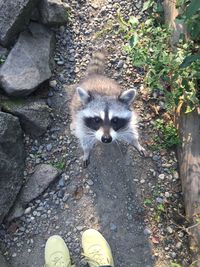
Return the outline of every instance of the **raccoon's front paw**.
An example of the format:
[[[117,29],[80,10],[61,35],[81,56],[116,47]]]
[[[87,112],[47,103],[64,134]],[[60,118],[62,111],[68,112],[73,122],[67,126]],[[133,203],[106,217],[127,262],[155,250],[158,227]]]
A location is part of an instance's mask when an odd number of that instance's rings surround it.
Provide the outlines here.
[[[139,150],[140,155],[144,157],[148,157],[149,155],[147,151],[145,150],[146,149],[141,146]]]
[[[87,160],[83,160],[83,168],[87,168],[90,162],[90,160],[88,158]]]

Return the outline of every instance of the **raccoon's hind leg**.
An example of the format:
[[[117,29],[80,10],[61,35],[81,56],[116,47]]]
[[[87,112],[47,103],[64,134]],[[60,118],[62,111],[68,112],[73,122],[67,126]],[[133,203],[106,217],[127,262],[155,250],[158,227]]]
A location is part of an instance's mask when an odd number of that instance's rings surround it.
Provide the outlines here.
[[[81,140],[81,146],[83,150],[83,167],[86,168],[87,168],[90,162],[90,153],[93,147],[95,142],[93,141],[90,140],[92,139],[85,138]]]

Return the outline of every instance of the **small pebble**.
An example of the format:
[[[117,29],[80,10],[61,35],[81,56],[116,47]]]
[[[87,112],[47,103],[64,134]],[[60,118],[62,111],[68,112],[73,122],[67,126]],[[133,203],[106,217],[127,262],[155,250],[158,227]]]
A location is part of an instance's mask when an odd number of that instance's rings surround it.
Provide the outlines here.
[[[57,84],[57,81],[55,80],[53,80],[49,82],[49,85],[54,88]]]
[[[169,226],[167,228],[168,233],[172,234],[173,233],[173,229]]]
[[[46,148],[47,148],[47,151],[51,151],[52,147],[52,144],[48,144]]]
[[[29,214],[31,211],[31,207],[29,207],[25,209],[24,214]]]
[[[114,223],[110,223],[110,230],[113,231],[117,231],[117,227]]]
[[[57,64],[60,66],[64,65],[64,61],[59,60],[58,62],[57,60]]]
[[[169,192],[165,192],[165,197],[168,198],[170,197],[170,193]]]
[[[160,174],[158,177],[159,179],[164,180],[165,176],[164,174]]]
[[[157,203],[163,203],[164,201],[161,197],[157,197],[156,200]]]
[[[124,64],[123,60],[120,60],[117,65],[117,67],[118,69],[122,68]]]
[[[144,234],[147,235],[151,235],[151,230],[147,228],[144,229]]]
[[[182,244],[183,243],[179,242],[176,244],[176,248],[179,249],[181,248]]]
[[[91,179],[89,179],[86,181],[88,185],[92,186],[94,183]]]

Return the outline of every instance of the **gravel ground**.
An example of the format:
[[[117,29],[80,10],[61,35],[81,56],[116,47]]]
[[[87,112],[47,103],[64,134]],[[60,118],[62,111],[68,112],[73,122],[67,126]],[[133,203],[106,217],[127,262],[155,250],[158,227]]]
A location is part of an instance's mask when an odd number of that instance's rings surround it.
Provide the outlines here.
[[[10,224],[2,225],[0,229],[3,250],[12,266],[43,266],[44,260],[44,248],[47,238],[53,234],[60,234],[64,239],[69,247],[73,261],[78,266],[85,266],[85,262],[81,258],[81,249],[80,245],[81,233],[90,227],[100,230],[111,245],[116,266],[146,267],[155,266],[170,266],[170,262],[176,262],[188,267],[190,260],[188,251],[186,230],[187,224],[184,215],[183,202],[180,182],[177,170],[177,161],[174,152],[160,151],[150,153],[150,158],[141,158],[133,148],[123,146],[98,146],[94,149],[88,169],[82,169],[81,152],[76,140],[70,133],[69,127],[70,121],[68,106],[75,85],[83,75],[92,53],[99,46],[106,46],[109,52],[108,62],[106,70],[107,75],[117,80],[124,90],[134,85],[140,90],[134,106],[140,118],[139,125],[142,143],[147,147],[150,139],[156,134],[153,128],[153,120],[155,116],[147,100],[147,95],[142,86],[142,73],[135,70],[132,66],[129,58],[123,50],[123,38],[116,32],[118,28],[116,17],[116,10],[120,7],[120,12],[126,20],[131,15],[144,16],[141,12],[142,6],[141,2],[115,0],[77,1],[69,1],[72,8],[71,21],[66,27],[62,26],[56,31],[57,43],[55,56],[56,66],[48,90],[43,90],[43,97],[47,97],[47,103],[52,109],[53,124],[46,134],[42,138],[34,139],[26,136],[25,141],[27,153],[25,176],[26,180],[34,171],[36,165],[40,163],[48,163],[62,169],[62,175],[37,199],[29,204],[23,216]]]

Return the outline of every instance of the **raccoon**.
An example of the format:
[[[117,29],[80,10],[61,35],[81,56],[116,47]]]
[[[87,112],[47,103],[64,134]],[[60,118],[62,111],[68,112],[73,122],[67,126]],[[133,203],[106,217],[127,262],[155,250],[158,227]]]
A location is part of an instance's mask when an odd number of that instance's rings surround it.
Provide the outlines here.
[[[72,118],[71,129],[80,142],[80,144],[83,150],[83,166],[88,167],[90,152],[97,141],[107,144],[114,142],[125,142],[134,146],[139,151],[141,155],[145,155],[145,150],[138,141],[139,137],[137,129],[137,119],[136,115],[132,109],[131,105],[136,95],[136,89],[130,89],[123,92],[118,84],[113,80],[104,76],[105,53],[101,51],[97,51],[94,55],[88,67],[86,77],[78,86],[71,102],[71,116]]]

